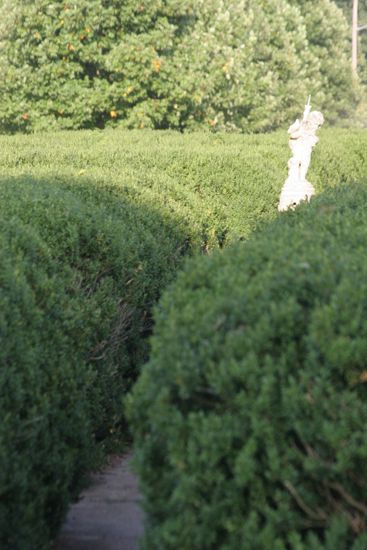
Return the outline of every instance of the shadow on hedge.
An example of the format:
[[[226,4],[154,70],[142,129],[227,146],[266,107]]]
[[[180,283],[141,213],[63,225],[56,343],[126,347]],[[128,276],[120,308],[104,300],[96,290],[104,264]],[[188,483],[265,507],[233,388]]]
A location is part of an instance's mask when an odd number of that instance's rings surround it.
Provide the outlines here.
[[[192,250],[190,229],[142,203],[137,204],[128,192],[106,187],[100,190],[95,182],[60,179],[37,180],[26,177],[0,180],[0,331],[2,336],[0,382],[0,457],[0,546],[7,548],[47,548],[64,516],[69,502],[78,492],[88,471],[99,463],[105,453],[127,436],[122,414],[124,396],[136,378],[140,366],[147,357],[146,335],[151,329],[151,308],[181,263],[183,256]]]

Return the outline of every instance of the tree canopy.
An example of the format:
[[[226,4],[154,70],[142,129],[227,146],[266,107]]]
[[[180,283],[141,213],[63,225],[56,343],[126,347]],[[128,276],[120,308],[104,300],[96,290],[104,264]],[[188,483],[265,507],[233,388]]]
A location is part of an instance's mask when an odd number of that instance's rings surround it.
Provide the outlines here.
[[[140,127],[187,129],[201,127],[251,132],[273,129],[299,112],[309,92],[313,95],[314,103],[332,122],[348,114],[356,100],[356,85],[353,81],[349,61],[348,25],[342,11],[330,0],[140,0],[53,0],[4,0],[0,10],[0,69],[3,75],[0,85],[0,130],[7,132],[63,128],[87,128],[117,125],[129,128]]]

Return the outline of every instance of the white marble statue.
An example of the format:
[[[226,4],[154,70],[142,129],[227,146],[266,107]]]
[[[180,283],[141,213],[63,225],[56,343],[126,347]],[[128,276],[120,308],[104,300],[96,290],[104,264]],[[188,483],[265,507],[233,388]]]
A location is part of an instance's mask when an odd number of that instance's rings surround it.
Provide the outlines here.
[[[289,139],[289,145],[293,155],[288,164],[289,171],[287,180],[285,182],[282,189],[278,206],[278,211],[283,211],[295,206],[304,200],[309,200],[314,193],[314,189],[311,183],[307,181],[306,177],[311,158],[312,149],[318,143],[318,138],[316,132],[325,120],[321,112],[315,111],[311,111],[310,95],[304,111],[302,120],[297,119],[288,129]]]

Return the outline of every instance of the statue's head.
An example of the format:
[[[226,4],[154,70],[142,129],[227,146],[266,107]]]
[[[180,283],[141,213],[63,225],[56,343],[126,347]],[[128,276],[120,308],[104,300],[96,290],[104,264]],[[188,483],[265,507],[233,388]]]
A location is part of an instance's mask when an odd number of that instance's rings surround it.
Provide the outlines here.
[[[324,117],[321,112],[315,111],[311,111],[313,112],[310,112],[307,118],[306,124],[309,129],[315,131],[324,123]]]

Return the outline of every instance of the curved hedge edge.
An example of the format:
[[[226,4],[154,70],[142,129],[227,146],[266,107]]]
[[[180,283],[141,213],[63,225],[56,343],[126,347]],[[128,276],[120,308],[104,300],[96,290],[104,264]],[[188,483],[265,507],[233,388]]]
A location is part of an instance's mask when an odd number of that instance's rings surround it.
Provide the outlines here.
[[[2,422],[0,428],[0,541],[3,548],[47,548],[63,518],[71,498],[78,492],[84,476],[109,448],[111,440],[121,440],[121,431],[125,430],[122,402],[124,393],[130,388],[142,359],[146,357],[146,344],[142,344],[143,332],[147,329],[148,313],[159,292],[160,286],[170,279],[181,259],[182,236],[179,228],[162,221],[156,213],[121,200],[112,211],[99,204],[96,190],[94,200],[78,196],[76,185],[74,192],[29,178],[0,183],[1,258],[0,269],[0,324],[3,343],[0,350],[0,405]]]
[[[367,268],[365,249],[367,238],[367,191],[363,185],[331,192],[279,217],[277,221],[244,245],[238,244],[212,256],[189,261],[156,309],[156,325],[151,356],[130,396],[128,412],[135,440],[135,463],[139,474],[149,520],[145,548],[238,548],[361,549],[367,545],[365,492],[367,441],[365,426],[367,418],[365,377]]]

